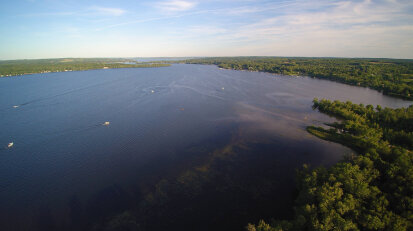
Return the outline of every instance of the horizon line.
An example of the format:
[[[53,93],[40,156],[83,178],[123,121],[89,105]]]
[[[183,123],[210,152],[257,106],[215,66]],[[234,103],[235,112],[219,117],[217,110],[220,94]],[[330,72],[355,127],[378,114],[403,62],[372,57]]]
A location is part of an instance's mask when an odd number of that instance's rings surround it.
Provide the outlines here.
[[[39,58],[33,58],[11,59],[0,59],[0,61],[14,61],[33,60],[37,60],[60,59],[122,59],[145,58],[168,58],[166,59],[175,58],[220,58],[243,57],[263,57],[286,58],[326,58],[359,59],[382,59],[405,60],[413,60],[413,58],[400,58],[378,57],[359,57],[355,56],[351,57],[347,56],[279,56],[273,55],[275,56],[263,55],[239,55],[235,56],[122,56],[112,57],[108,56],[92,57],[61,57]]]

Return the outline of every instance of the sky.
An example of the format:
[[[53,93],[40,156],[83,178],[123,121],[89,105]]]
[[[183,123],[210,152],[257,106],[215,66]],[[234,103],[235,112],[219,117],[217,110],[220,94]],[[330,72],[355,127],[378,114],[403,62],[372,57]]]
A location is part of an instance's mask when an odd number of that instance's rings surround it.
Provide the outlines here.
[[[149,1],[127,0],[1,0],[0,5],[0,60],[17,59],[80,57],[152,57],[225,56],[292,56],[315,57],[362,57],[413,58],[413,0],[344,0],[271,0],[155,0]]]

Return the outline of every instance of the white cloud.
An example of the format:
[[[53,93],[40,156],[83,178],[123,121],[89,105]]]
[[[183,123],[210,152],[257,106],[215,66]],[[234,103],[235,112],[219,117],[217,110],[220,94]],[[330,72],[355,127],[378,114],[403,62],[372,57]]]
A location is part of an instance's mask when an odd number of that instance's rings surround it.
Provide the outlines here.
[[[302,4],[298,7],[284,10],[282,15],[270,17],[229,29],[227,33],[218,35],[213,39],[218,43],[225,43],[234,45],[239,55],[254,54],[258,55],[317,56],[337,56],[412,57],[409,53],[413,52],[413,29],[412,25],[413,16],[404,10],[413,3],[389,2],[389,1],[379,4],[367,0],[362,2],[341,1],[337,2],[319,1],[318,10],[307,4]],[[234,53],[227,50],[228,53]]]
[[[91,10],[95,13],[103,15],[118,16],[119,16],[125,13],[125,10],[118,8],[99,7],[92,7]]]
[[[161,9],[161,10],[170,12],[185,11],[193,8],[196,4],[195,2],[186,1],[180,0],[168,0],[170,1],[158,2],[156,6]]]

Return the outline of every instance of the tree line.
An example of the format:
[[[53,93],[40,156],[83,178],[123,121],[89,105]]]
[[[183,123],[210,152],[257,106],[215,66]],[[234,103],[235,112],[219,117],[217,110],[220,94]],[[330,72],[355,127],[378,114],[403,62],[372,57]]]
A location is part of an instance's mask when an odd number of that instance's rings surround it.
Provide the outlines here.
[[[217,65],[221,68],[238,70],[259,71],[287,75],[303,75],[322,79],[326,79],[352,85],[368,87],[382,92],[387,95],[409,99],[413,99],[413,60],[387,59],[335,58],[298,58],[276,57],[225,57],[223,58],[214,58],[192,59],[183,62],[193,64],[213,64]]]
[[[96,69],[102,69],[106,68],[110,69],[115,68],[133,68],[156,67],[160,67],[169,66],[169,64],[159,63],[138,63],[134,60],[122,59],[98,58],[89,58],[85,59],[81,58],[63,58],[61,59],[51,59],[29,60],[16,60],[0,61],[0,77],[39,73],[41,73],[71,71],[89,70]]]

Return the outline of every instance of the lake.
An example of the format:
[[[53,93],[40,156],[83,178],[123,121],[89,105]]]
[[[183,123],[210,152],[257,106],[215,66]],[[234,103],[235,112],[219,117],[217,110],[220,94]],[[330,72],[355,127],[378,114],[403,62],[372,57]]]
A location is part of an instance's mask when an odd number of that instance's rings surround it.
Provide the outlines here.
[[[0,230],[74,230],[95,228],[127,210],[151,230],[202,230],[241,227],[260,218],[278,217],[290,218],[294,194],[294,171],[305,163],[315,166],[328,166],[337,162],[345,155],[354,153],[344,146],[319,139],[307,133],[305,127],[309,125],[321,125],[335,120],[312,109],[312,100],[316,97],[389,107],[406,107],[412,102],[385,96],[374,90],[306,77],[294,77],[255,72],[224,70],[215,66],[176,64],[169,67],[113,69],[26,75],[28,76],[0,78]],[[6,146],[11,142],[15,143],[12,148]]]

